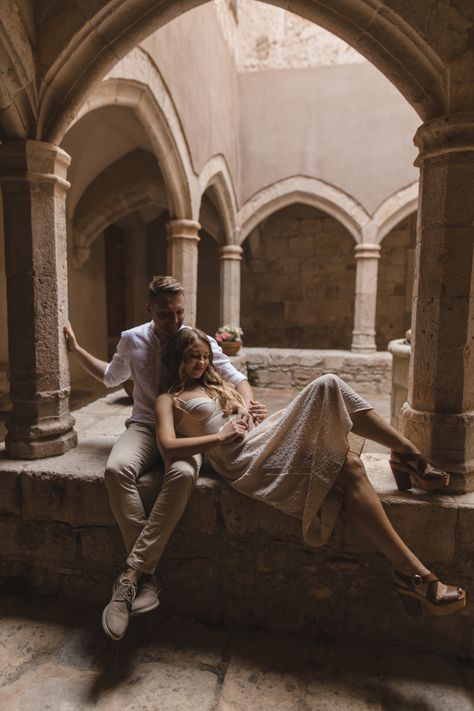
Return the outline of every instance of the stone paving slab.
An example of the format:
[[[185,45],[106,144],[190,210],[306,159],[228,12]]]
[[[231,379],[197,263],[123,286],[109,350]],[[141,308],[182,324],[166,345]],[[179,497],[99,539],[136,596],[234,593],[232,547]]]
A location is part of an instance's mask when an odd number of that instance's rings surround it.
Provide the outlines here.
[[[159,609],[132,622],[125,638],[117,643],[107,639],[100,628],[100,610],[41,599],[5,596],[0,607],[0,708],[6,711],[82,711],[92,709],[103,711],[294,711],[419,711],[474,711],[474,668],[447,656],[412,651],[404,647],[356,645],[347,640],[337,643],[314,637],[207,625],[191,619],[167,616]]]

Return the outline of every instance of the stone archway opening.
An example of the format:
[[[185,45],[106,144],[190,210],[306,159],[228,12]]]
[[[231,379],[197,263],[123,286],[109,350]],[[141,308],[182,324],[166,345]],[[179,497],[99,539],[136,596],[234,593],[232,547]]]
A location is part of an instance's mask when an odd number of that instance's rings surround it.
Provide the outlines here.
[[[212,185],[203,194],[199,219],[201,226],[199,233],[200,241],[198,245],[198,280],[196,326],[212,336],[220,325],[221,297],[221,286],[219,248],[224,240],[222,225],[215,194]]]
[[[354,238],[343,225],[323,211],[298,203],[279,210],[259,224],[243,244],[241,320],[247,346],[257,346],[319,349],[330,348],[349,350],[352,339],[355,284]]]
[[[415,261],[416,227],[416,213],[413,213],[395,226],[384,238],[381,244],[381,249],[378,273],[376,320],[376,344],[378,350],[386,350],[390,341],[402,337],[411,325],[413,289]]]

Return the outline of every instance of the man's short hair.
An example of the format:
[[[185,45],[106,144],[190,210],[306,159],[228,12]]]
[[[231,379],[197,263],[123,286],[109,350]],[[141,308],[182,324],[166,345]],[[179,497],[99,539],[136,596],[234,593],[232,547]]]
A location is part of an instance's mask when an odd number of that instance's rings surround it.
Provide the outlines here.
[[[184,293],[184,289],[180,282],[177,281],[174,277],[165,275],[155,275],[150,282],[148,288],[148,302],[155,302],[159,297],[164,295],[171,296]]]

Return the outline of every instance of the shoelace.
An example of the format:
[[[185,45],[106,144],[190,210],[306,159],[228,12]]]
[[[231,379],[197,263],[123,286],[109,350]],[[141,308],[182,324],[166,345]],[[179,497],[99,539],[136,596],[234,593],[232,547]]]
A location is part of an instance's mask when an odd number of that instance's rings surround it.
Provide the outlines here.
[[[117,588],[117,592],[121,592],[122,597],[121,598],[130,605],[132,604],[134,599],[136,595],[136,588],[134,584],[127,578],[122,578],[119,582],[119,584]],[[121,586],[123,590],[119,590]]]

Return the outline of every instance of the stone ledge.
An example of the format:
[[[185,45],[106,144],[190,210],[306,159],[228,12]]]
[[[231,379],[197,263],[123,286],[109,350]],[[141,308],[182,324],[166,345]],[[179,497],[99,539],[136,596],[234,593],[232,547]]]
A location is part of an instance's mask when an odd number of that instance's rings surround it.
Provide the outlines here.
[[[314,550],[301,543],[300,522],[256,501],[241,496],[204,466],[194,494],[159,566],[166,583],[161,611],[172,610],[205,620],[330,635],[348,634],[376,641],[406,642],[439,651],[471,656],[473,614],[470,608],[452,620],[425,618],[422,622],[406,616],[394,592],[390,568],[352,527],[343,512],[328,545]],[[111,579],[124,560],[122,543],[108,506],[103,474],[107,453],[123,427],[124,409],[115,407],[113,394],[78,411],[79,448],[60,457],[32,462],[12,462],[0,451],[0,477],[3,485],[0,500],[0,570],[1,589],[69,597],[103,605],[109,594]],[[474,493],[460,496],[429,495],[417,491],[401,493],[396,490],[386,456],[373,453],[364,457],[369,475],[391,520],[416,553],[442,576],[474,590]],[[141,477],[140,490],[146,507],[150,506],[159,487],[159,472],[149,472]]]
[[[380,352],[365,354],[339,350],[324,350],[273,348],[245,348],[243,354],[246,359],[249,378],[253,384],[259,387],[280,388],[303,387],[319,376],[329,373],[335,373],[356,389],[362,389],[367,396],[373,393],[390,395],[391,389],[391,375],[392,355],[387,352]]]

